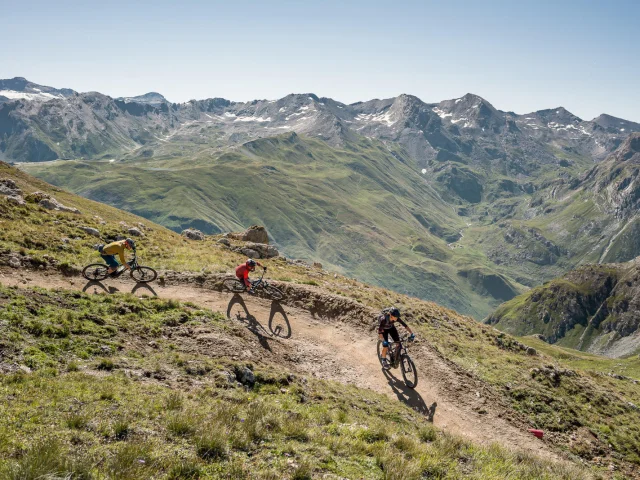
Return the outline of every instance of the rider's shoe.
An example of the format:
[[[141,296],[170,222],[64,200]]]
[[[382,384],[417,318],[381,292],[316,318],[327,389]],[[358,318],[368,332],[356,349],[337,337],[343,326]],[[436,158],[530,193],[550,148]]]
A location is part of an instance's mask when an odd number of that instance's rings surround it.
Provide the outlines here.
[[[385,370],[389,370],[391,368],[387,359],[385,358],[383,358],[381,362],[382,364],[382,368]]]

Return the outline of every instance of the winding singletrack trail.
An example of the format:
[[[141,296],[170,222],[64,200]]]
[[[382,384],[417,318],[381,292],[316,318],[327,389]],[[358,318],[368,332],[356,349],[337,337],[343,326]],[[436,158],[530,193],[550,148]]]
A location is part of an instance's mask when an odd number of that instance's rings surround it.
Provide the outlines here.
[[[244,294],[240,296],[206,289],[191,284],[162,286],[137,284],[128,276],[97,282],[87,282],[83,277],[63,277],[59,273],[47,272],[5,270],[0,273],[0,283],[7,286],[54,288],[84,291],[91,294],[130,293],[179,300],[226,313],[232,320],[243,323],[255,336],[255,347],[253,351],[237,352],[237,358],[249,360],[257,356],[265,356],[300,373],[366,388],[388,396],[394,401],[399,400],[430,417],[435,425],[444,430],[483,444],[497,443],[507,448],[525,451],[550,460],[563,461],[562,455],[548,442],[534,437],[526,431],[527,425],[492,396],[490,389],[480,381],[471,378],[442,358],[423,340],[418,339],[409,349],[418,371],[419,381],[416,390],[406,389],[399,369],[383,373],[376,352],[377,335],[365,328],[325,318],[314,317],[306,310],[277,304]],[[200,353],[214,352],[216,339],[195,336],[196,344]]]

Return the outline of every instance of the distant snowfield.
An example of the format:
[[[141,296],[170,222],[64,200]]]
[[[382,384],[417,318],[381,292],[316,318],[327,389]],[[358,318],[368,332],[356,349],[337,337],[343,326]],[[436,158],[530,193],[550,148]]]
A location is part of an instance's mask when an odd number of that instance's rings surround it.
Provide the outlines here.
[[[42,100],[47,101],[52,100],[58,98],[64,98],[61,96],[57,96],[52,94],[40,92],[38,88],[33,90],[38,90],[39,93],[31,93],[21,92],[10,90],[0,90],[0,96],[3,96],[13,100],[17,99],[32,100]]]

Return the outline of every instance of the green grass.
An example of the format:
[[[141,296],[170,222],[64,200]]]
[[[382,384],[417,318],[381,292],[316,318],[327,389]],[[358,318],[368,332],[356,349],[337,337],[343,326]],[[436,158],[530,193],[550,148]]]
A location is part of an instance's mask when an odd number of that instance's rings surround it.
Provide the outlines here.
[[[17,372],[0,376],[0,479],[75,478],[243,478],[304,479],[330,474],[348,478],[417,479],[432,476],[445,479],[472,478],[495,479],[506,478],[557,479],[590,478],[592,473],[578,467],[547,462],[492,446],[484,448],[436,430],[424,417],[402,404],[360,388],[293,376],[276,365],[253,365],[258,380],[253,390],[218,381],[217,371],[233,371],[237,364],[222,356],[213,360],[211,370],[191,383],[188,369],[175,363],[176,354],[201,363],[212,361],[193,352],[177,333],[181,328],[205,328],[230,338],[241,338],[230,334],[232,328],[220,314],[158,299],[80,294],[73,292],[0,288],[0,333],[11,340],[9,358],[19,362],[29,347],[42,353],[32,373]],[[96,360],[106,352],[102,345],[115,347],[119,363],[128,369],[98,370]],[[184,325],[168,326],[164,317],[183,312],[191,317]],[[168,378],[159,382],[153,378],[154,364],[169,372]],[[70,334],[61,337],[53,327],[68,321]],[[152,338],[159,345],[151,355],[144,346]],[[33,318],[39,318],[43,328],[35,331],[28,326]],[[86,318],[90,315],[101,315],[103,326]],[[173,346],[161,339],[175,331]],[[71,359],[77,363],[77,372],[65,369]],[[121,314],[125,306],[131,313]]]

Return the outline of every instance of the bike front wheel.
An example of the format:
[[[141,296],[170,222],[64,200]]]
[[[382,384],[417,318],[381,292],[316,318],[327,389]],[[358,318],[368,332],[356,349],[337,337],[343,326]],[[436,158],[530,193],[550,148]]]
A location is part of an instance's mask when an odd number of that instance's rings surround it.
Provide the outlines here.
[[[147,283],[153,281],[157,278],[157,272],[153,268],[144,266],[140,266],[130,270],[132,272],[130,274],[133,279],[140,283]]]
[[[418,381],[418,374],[414,363],[409,355],[403,354],[400,360],[400,364],[403,378],[406,386],[412,389],[416,388]]]
[[[239,280],[234,278],[228,278],[223,281],[222,285],[224,290],[235,293],[243,293],[246,289],[245,285]]]
[[[283,299],[284,295],[279,289],[271,285],[266,285],[264,288],[265,293],[272,299],[277,301]]]
[[[104,280],[108,275],[108,267],[103,264],[92,264],[85,267],[82,272],[83,277],[91,281],[97,281]]]

